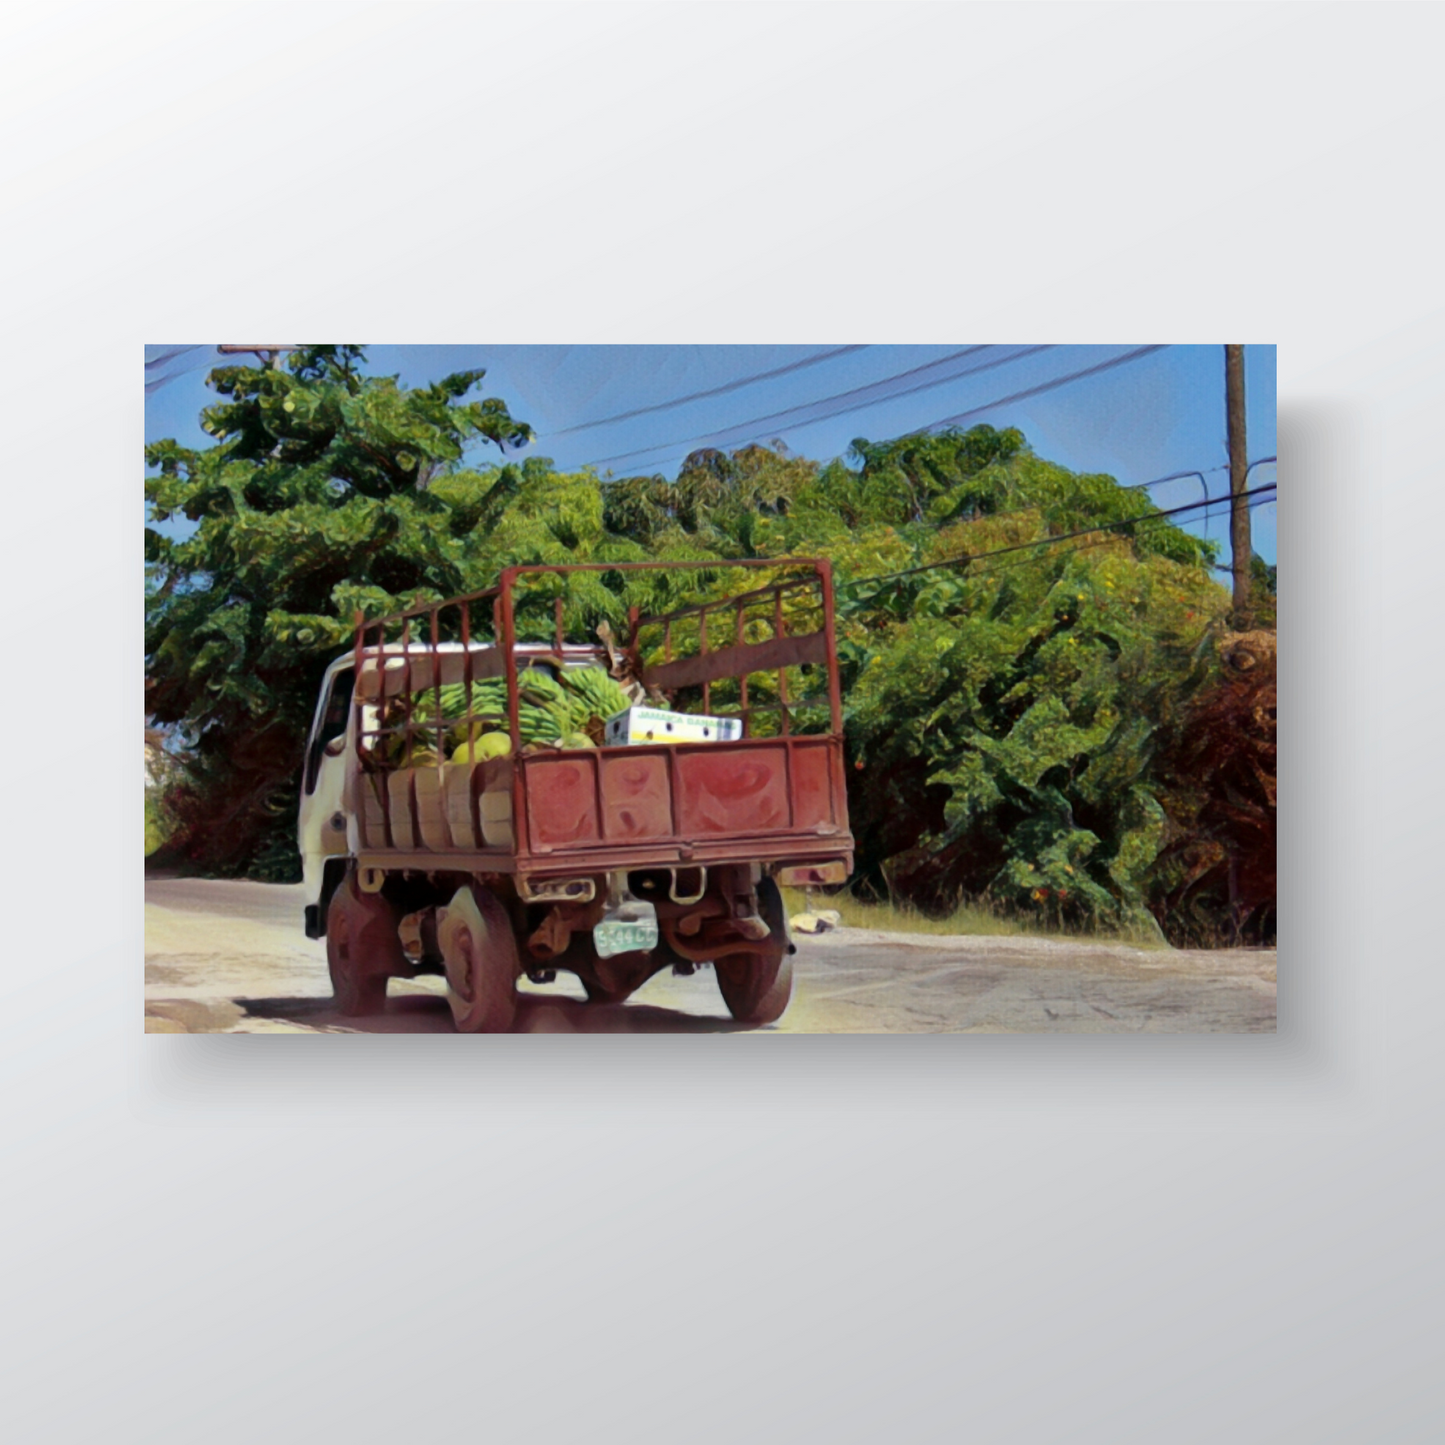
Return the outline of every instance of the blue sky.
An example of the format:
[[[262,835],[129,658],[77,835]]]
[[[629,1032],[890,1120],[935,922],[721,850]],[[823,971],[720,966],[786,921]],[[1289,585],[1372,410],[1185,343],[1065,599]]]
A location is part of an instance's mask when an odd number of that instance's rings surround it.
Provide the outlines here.
[[[1038,344],[849,345],[837,342],[792,346],[612,346],[590,345],[368,346],[368,369],[416,386],[461,369],[486,367],[480,394],[500,397],[538,432],[525,454],[548,456],[564,471],[595,464],[602,476],[658,472],[672,478],[686,454],[699,446],[784,442],[793,453],[824,460],[842,454],[855,437],[881,440],[952,419],[1018,427],[1038,454],[1077,471],[1106,472],[1128,486],[1183,472],[1202,472],[1211,497],[1228,493],[1222,345],[1170,345],[1138,356],[1145,343],[1096,346]],[[216,397],[204,384],[210,367],[227,361],[211,346],[146,346],[146,441],[167,437],[198,447],[211,444],[198,425],[199,412]],[[1247,429],[1251,462],[1275,455],[1276,383],[1274,346],[1246,347]],[[1228,561],[1227,511],[1222,506],[1179,519],[1189,529],[1222,542],[1221,561]],[[1272,498],[1252,512],[1255,551],[1275,561],[1275,505]],[[1203,499],[1201,480],[1194,476],[1151,488],[1151,495],[1165,508]],[[1273,463],[1253,468],[1250,487],[1275,480]],[[476,461],[498,457],[491,446],[477,448]]]

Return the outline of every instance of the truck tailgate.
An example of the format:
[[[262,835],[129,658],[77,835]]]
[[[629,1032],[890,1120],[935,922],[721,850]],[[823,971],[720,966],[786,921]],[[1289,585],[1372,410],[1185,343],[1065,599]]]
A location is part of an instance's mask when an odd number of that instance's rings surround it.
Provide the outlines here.
[[[659,858],[718,856],[743,846],[755,856],[789,856],[816,851],[820,840],[838,840],[826,854],[846,848],[846,823],[838,817],[834,799],[843,797],[841,742],[830,736],[794,736],[715,743],[627,746],[521,758],[528,850],[539,853],[569,853],[600,848],[642,848]]]

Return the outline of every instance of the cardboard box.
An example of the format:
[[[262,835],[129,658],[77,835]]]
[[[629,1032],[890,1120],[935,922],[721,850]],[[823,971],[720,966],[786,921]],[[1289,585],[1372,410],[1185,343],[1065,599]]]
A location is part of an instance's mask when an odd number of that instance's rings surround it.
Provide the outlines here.
[[[605,729],[605,745],[669,743],[703,741],[735,741],[742,735],[741,719],[679,713],[653,707],[634,706],[606,720]]]

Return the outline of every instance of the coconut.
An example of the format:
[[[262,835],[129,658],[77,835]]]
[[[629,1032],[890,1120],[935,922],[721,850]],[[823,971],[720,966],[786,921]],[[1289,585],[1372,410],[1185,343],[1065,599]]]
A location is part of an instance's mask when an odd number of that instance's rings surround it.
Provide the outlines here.
[[[483,733],[473,743],[464,743],[456,749],[450,760],[454,763],[468,763],[506,757],[511,754],[511,739],[507,734],[498,732]]]

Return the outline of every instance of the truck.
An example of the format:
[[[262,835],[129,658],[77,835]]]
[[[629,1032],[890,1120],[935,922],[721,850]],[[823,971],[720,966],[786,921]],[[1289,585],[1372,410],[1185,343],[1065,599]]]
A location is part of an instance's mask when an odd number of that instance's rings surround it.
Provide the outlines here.
[[[590,1004],[620,1004],[658,972],[712,966],[727,1011],[746,1026],[775,1023],[791,1000],[794,947],[780,889],[845,883],[852,871],[832,574],[825,558],[509,566],[491,588],[369,621],[357,614],[353,647],[326,668],[306,749],[298,825],[308,938],[324,939],[336,1007],[348,1017],[382,1012],[389,979],[441,974],[458,1032],[507,1032],[516,1022],[520,979],[546,985],[564,970],[578,978]],[[636,571],[717,572],[761,568],[759,586],[654,614],[630,607],[620,637],[603,618],[591,640],[568,639],[563,619],[568,591]],[[678,595],[687,577],[653,579],[652,595]],[[587,717],[580,696],[617,713]]]

